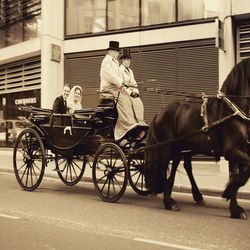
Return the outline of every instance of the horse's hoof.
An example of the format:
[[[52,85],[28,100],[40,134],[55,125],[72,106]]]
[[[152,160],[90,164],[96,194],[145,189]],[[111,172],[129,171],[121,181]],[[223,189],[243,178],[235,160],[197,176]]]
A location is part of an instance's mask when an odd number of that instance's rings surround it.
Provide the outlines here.
[[[202,206],[206,205],[205,204],[205,200],[199,200],[201,201],[196,201],[197,205]]]
[[[231,218],[236,219],[238,219],[247,220],[248,218],[247,214],[244,212],[240,213],[233,213],[231,214]]]
[[[180,209],[178,205],[176,204],[165,204],[165,209],[172,211],[180,211]]]
[[[175,205],[172,205],[171,211],[180,211],[180,209],[178,205],[177,204],[173,204]]]
[[[247,214],[245,212],[240,215],[240,219],[245,220],[249,219],[248,218]]]

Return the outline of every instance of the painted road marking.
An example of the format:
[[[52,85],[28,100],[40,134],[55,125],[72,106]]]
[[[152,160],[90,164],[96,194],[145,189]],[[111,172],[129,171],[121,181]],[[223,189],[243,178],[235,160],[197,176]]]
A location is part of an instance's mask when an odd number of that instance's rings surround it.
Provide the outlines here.
[[[0,212],[0,217],[3,217],[13,219],[20,219],[20,217],[13,216],[5,214],[1,214]]]
[[[164,246],[170,247],[178,249],[189,250],[203,250],[199,248],[195,248],[182,245],[174,244],[172,244],[164,242],[152,240],[140,238],[134,238],[135,241],[137,241],[153,244]]]

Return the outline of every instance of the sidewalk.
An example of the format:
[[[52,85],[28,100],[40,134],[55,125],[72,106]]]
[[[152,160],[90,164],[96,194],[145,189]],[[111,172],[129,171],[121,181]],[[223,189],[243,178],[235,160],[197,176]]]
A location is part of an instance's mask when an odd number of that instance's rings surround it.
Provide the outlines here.
[[[197,184],[202,194],[204,195],[221,196],[222,193],[228,181],[227,169],[224,171],[220,171],[219,163],[211,162],[197,162],[193,161],[193,173]],[[182,164],[181,163],[177,170],[174,188],[174,192],[182,192],[191,193],[191,188],[190,183]],[[13,153],[13,149],[0,148],[0,172],[8,172],[13,173],[13,163],[12,157]],[[239,190],[238,194],[238,198],[246,199],[250,199],[250,181],[248,181],[246,185]],[[50,162],[45,170],[45,176],[48,177],[59,178],[57,174],[53,169],[55,168],[54,162]],[[86,166],[83,181],[92,182],[92,169],[88,166]]]

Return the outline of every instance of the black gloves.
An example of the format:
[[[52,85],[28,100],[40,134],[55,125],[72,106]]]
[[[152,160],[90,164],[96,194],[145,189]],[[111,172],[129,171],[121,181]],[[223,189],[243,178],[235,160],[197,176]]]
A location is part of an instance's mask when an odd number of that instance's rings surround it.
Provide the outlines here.
[[[135,92],[133,92],[129,95],[133,98],[135,98],[139,97],[139,94]]]

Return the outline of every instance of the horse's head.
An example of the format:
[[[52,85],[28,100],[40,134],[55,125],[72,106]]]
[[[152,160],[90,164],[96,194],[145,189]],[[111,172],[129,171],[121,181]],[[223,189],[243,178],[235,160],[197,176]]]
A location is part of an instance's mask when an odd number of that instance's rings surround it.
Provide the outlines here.
[[[246,58],[237,64],[235,66],[231,71],[224,82],[222,86],[221,91],[236,103],[240,107],[245,111],[249,110],[250,104],[250,98],[245,98],[249,96],[250,96],[250,58]]]

